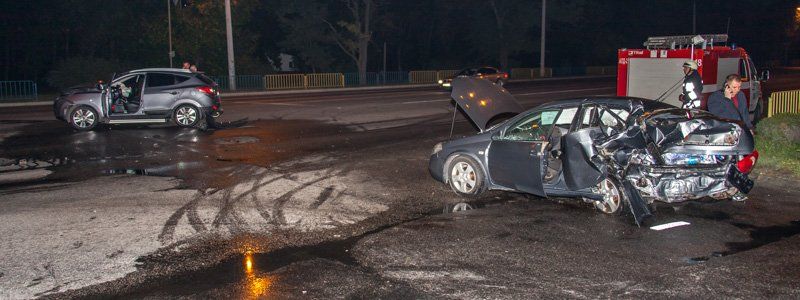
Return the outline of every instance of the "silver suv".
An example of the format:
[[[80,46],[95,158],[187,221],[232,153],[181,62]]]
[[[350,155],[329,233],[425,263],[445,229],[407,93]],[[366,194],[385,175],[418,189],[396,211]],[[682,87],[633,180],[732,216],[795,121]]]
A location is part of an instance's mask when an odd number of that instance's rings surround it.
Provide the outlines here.
[[[203,127],[223,112],[216,83],[208,77],[200,73],[195,73],[182,69],[155,68],[135,70],[115,75],[108,85],[101,83],[91,87],[76,87],[62,93],[54,102],[54,113],[57,119],[66,121],[74,128],[81,131],[93,129],[97,124],[162,124],[172,121],[179,126],[188,127]]]

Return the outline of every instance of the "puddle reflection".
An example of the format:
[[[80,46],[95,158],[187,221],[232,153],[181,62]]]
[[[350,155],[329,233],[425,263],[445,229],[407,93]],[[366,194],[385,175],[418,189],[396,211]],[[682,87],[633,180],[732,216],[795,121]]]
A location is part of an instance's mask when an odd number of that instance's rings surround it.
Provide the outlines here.
[[[249,251],[244,254],[244,269],[246,276],[244,279],[245,292],[246,292],[245,298],[254,298],[266,296],[270,290],[275,277],[261,274],[255,269],[254,258],[252,252]]]

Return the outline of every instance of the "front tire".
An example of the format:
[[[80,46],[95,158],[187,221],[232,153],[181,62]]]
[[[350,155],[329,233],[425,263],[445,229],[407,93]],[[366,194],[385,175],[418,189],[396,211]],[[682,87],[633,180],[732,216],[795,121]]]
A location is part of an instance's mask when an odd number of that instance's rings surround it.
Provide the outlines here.
[[[173,119],[175,123],[179,126],[184,127],[194,127],[200,121],[201,117],[200,112],[198,108],[192,105],[185,104],[180,106],[174,111],[173,115]]]
[[[469,197],[475,197],[482,193],[485,189],[485,176],[482,168],[474,159],[464,156],[457,156],[451,159],[446,170],[446,174],[449,185],[453,191],[462,196]]]
[[[79,106],[72,111],[69,116],[69,124],[75,129],[79,131],[88,131],[93,129],[97,124],[99,119],[96,110],[88,106]]]
[[[498,79],[495,83],[497,85],[501,87],[503,87],[505,83],[502,79]]]
[[[594,206],[603,213],[610,214],[619,214],[623,212],[627,204],[627,200],[621,188],[622,188],[621,184],[615,179],[607,177],[595,187],[597,193],[603,196],[603,199],[594,202]]]

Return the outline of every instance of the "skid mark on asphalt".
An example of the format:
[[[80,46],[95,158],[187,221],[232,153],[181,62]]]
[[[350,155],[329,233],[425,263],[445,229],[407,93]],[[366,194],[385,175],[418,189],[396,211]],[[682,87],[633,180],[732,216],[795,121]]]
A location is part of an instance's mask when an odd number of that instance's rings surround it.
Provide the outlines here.
[[[293,228],[303,230],[315,230],[326,229],[363,220],[389,208],[375,200],[361,199],[348,192],[348,182],[364,182],[363,178],[348,178],[354,170],[352,166],[329,168],[326,157],[316,161],[316,167],[296,168],[308,162],[298,161],[270,169],[250,169],[242,172],[251,174],[235,174],[239,176],[246,176],[252,179],[218,190],[212,190],[197,193],[194,198],[174,212],[163,226],[159,239],[162,244],[172,244],[195,234],[212,233],[229,234],[233,235],[250,232],[265,233],[275,229]],[[294,172],[279,172],[280,169],[290,170]]]

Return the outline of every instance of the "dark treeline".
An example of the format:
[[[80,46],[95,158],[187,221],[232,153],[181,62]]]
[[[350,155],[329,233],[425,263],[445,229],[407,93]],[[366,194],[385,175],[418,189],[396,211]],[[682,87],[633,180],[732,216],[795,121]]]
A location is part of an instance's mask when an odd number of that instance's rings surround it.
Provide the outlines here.
[[[268,0],[232,0],[237,74],[272,74],[282,52],[293,56],[300,72],[350,72],[383,70],[384,44],[388,71],[420,69],[451,69],[477,65],[493,65],[503,68],[539,66],[541,0]],[[31,80],[57,87],[95,79],[99,75],[132,68],[169,66],[167,28],[167,0],[28,0],[24,1],[4,1],[0,6],[2,53],[0,80]],[[616,64],[616,49],[640,47],[647,36],[692,34],[692,0],[622,0],[618,1],[552,0],[547,2],[546,65],[552,67],[575,67]],[[798,58],[798,0],[730,0],[726,1],[697,1],[697,33],[728,33],[737,44],[747,48],[760,64],[781,63]],[[224,0],[192,0],[187,7],[172,6],[174,67],[186,60],[194,62],[205,73],[223,75],[227,72],[224,7]]]

